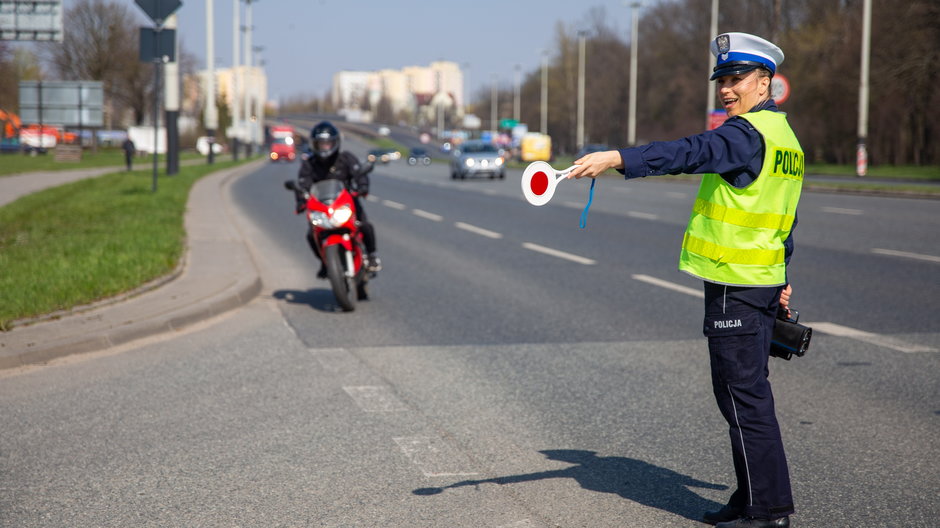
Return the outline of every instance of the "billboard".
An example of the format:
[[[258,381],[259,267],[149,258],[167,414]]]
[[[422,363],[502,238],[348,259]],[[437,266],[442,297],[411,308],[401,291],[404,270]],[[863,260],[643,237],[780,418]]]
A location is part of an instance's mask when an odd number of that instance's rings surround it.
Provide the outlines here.
[[[53,41],[61,42],[63,38],[63,17],[61,0],[0,0],[0,40]]]
[[[19,86],[20,118],[25,123],[44,123],[66,126],[89,127],[103,127],[103,82],[96,81],[20,81]]]

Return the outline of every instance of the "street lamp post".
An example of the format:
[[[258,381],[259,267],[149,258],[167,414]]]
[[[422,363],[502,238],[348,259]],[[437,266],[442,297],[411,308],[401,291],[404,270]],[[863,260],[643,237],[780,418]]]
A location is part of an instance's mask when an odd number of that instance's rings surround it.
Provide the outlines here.
[[[252,39],[252,4],[254,0],[244,0],[246,5],[246,23],[244,27],[245,34],[244,45],[245,70],[244,83],[244,118],[245,122],[244,133],[244,140],[246,148],[246,157],[251,155],[254,147],[255,139],[253,134],[256,118],[251,112],[251,101],[256,96],[252,71],[251,43]]]
[[[469,107],[471,98],[472,86],[470,82],[470,63],[464,63],[464,69],[466,73],[464,75],[464,83],[465,87],[463,97],[463,114],[466,115],[469,113]]]
[[[491,128],[494,132],[498,132],[497,113],[497,90],[498,76],[495,72],[492,76],[491,97]]]
[[[265,80],[264,71],[265,61],[258,56],[264,50],[264,46],[254,46],[253,50],[257,56],[253,57],[258,68],[258,73],[255,77],[255,90],[254,107],[253,111],[256,118],[254,124],[254,135],[259,148],[264,142],[263,128],[264,118],[264,108],[263,99],[267,91],[262,89],[262,85]]]
[[[514,100],[513,113],[513,119],[518,123],[521,119],[520,101],[521,79],[521,65],[517,64],[515,66]]]
[[[630,75],[628,128],[628,146],[634,146],[636,142],[636,114],[638,55],[638,11],[640,7],[640,2],[635,2],[631,3],[632,13],[631,38],[631,52]]]
[[[579,150],[584,146],[584,113],[585,77],[585,44],[586,32],[579,30],[579,60],[578,83],[577,121],[576,140],[576,145]]]
[[[548,85],[547,81],[548,67],[548,51],[543,49],[542,54],[541,103],[541,125],[540,129],[542,134],[547,134],[547,121],[548,99]]]
[[[233,159],[237,162],[240,146],[240,109],[239,92],[238,73],[240,65],[240,46],[239,35],[241,30],[240,25],[240,5],[239,0],[232,0],[233,4],[233,62],[231,80],[231,91],[230,96],[232,112],[232,120],[230,128],[231,134]]]
[[[214,148],[216,129],[218,126],[218,114],[216,106],[215,90],[215,67],[214,63],[215,59],[214,46],[214,13],[213,0],[206,0],[206,58],[208,71],[206,80],[204,118],[209,147],[208,158],[208,164],[214,164]]]
[[[710,128],[711,124],[711,115],[715,108],[716,96],[711,81],[707,81],[706,116],[706,130]],[[717,35],[719,4],[719,0],[712,0],[711,13],[710,38],[715,38]],[[709,61],[708,78],[710,78],[716,64],[717,58],[710,52],[708,53]]]
[[[868,124],[869,80],[870,43],[871,31],[871,18],[872,4],[871,0],[864,0],[863,9],[863,23],[859,96],[857,152],[857,177],[864,177],[867,173],[867,151],[866,147]]]

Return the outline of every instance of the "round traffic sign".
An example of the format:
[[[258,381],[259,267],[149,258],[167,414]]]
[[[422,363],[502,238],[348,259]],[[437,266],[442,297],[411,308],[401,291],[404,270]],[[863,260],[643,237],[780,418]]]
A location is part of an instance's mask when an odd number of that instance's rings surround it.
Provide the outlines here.
[[[771,95],[777,104],[781,104],[787,100],[790,94],[790,84],[787,78],[781,74],[775,74],[771,81]]]

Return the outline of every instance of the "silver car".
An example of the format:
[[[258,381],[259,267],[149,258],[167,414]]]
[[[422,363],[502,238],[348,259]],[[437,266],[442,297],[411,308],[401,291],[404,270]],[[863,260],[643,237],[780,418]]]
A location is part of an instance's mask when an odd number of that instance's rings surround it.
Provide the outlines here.
[[[492,179],[496,178],[505,179],[505,171],[504,160],[500,151],[492,143],[476,140],[471,140],[463,143],[454,150],[451,166],[451,178],[456,179],[464,179],[471,176],[488,176]]]

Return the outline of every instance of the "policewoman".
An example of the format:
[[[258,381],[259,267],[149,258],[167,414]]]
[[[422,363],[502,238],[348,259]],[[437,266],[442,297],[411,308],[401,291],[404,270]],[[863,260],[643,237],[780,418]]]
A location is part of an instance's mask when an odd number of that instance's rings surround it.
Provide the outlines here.
[[[755,35],[728,32],[715,38],[710,47],[718,62],[710,79],[716,81],[718,97],[729,117],[719,128],[675,141],[653,143],[632,148],[590,154],[575,161],[578,166],[568,178],[596,177],[608,169],[619,169],[627,179],[654,175],[688,173],[703,174],[681,247],[679,269],[703,280],[705,297],[704,333],[708,340],[713,388],[718,405],[729,427],[737,487],[723,509],[703,514],[703,520],[720,528],[777,528],[790,526],[789,517],[794,511],[788,469],[767,371],[770,345],[778,307],[786,310],[791,292],[785,269],[793,249],[792,236],[803,177],[803,152],[785,117],[770,96],[771,79],[785,55],[777,46]]]

